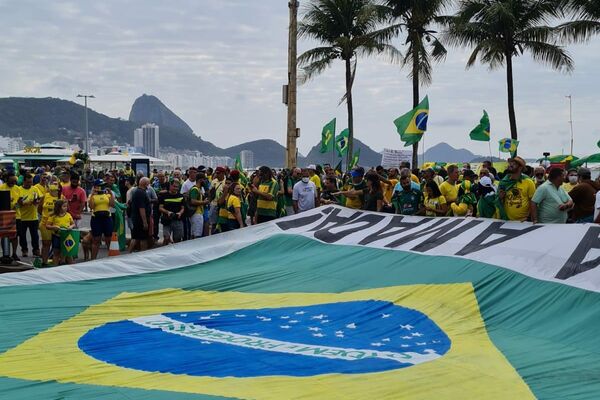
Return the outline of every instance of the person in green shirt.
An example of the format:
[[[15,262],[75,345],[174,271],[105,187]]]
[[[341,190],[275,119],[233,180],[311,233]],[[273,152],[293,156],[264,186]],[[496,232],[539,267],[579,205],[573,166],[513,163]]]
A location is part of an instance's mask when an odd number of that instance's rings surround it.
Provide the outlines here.
[[[279,190],[279,185],[273,177],[272,171],[268,166],[263,166],[258,169],[259,181],[258,188],[252,183],[249,188],[252,193],[256,196],[257,200],[256,219],[257,223],[266,222],[277,218],[277,194]]]
[[[562,187],[564,180],[564,171],[560,168],[555,167],[550,170],[547,180],[538,187],[531,200],[530,206],[532,209],[532,223],[566,223],[568,215],[568,211],[572,208],[574,204],[570,196],[566,193]]]

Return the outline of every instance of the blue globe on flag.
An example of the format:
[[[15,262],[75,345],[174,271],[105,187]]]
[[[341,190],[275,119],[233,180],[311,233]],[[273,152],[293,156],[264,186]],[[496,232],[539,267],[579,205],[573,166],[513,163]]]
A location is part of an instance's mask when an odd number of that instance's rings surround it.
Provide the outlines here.
[[[427,131],[428,114],[427,112],[421,111],[416,115],[415,120],[415,124],[418,129],[422,131]]]
[[[504,143],[504,147],[506,150],[510,150],[512,146],[512,141],[510,139],[506,139]]]
[[[424,313],[389,302],[377,300],[361,300],[278,308],[191,311],[142,316],[105,324],[89,331],[79,339],[78,345],[87,355],[107,363],[136,370],[194,376],[230,377],[287,376],[313,376],[323,374],[351,374],[379,372],[411,367],[426,362],[432,362],[446,354],[451,346],[451,341],[445,332]]]

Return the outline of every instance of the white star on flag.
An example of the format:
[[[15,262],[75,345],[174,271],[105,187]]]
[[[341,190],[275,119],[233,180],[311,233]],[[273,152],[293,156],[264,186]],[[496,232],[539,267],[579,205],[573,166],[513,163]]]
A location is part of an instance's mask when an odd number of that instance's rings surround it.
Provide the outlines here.
[[[405,344],[403,344],[399,345],[403,348],[411,347],[409,345]]]
[[[356,325],[355,323],[351,323],[347,325],[346,324],[346,328],[352,329],[356,329]]]
[[[295,312],[295,315],[301,315],[305,314],[305,311],[298,311],[300,312]]]
[[[416,342],[416,345],[421,346],[427,345],[426,344],[426,342]]]
[[[209,341],[201,341],[201,344],[211,344],[211,342]]]
[[[181,317],[187,317],[187,314],[180,314]]]
[[[407,340],[409,340],[413,338],[412,336],[403,336],[400,338]]]
[[[291,317],[287,316],[282,316],[279,318],[284,319],[288,319]]]
[[[251,333],[248,335],[253,336],[260,336],[260,334],[258,333]]]
[[[325,335],[321,333],[317,333],[312,335],[315,337],[324,337]]]
[[[322,324],[330,322],[329,320],[322,320],[321,322]]]
[[[317,315],[310,318],[313,319],[318,319],[320,320],[328,316],[321,314],[319,315]]]
[[[315,327],[310,327],[308,328],[310,331],[314,331],[317,332],[321,331],[321,328]]]
[[[389,318],[391,315],[392,314],[382,314],[382,318]]]
[[[283,329],[288,329],[292,327],[288,325],[283,325],[279,327]]]
[[[290,320],[289,323],[294,324],[298,323],[300,321],[296,320]]]
[[[212,318],[209,316],[204,316],[200,317],[200,320],[209,320]]]
[[[371,346],[380,347],[384,345],[385,344],[378,342],[374,342],[376,343],[371,343]]]
[[[214,313],[209,316],[216,317],[217,317],[221,315],[220,313]]]
[[[235,314],[235,317],[242,318],[247,316],[243,314]]]
[[[335,336],[339,338],[344,338],[344,334],[336,334]]]
[[[410,334],[413,336],[417,337],[421,337],[424,335],[418,332],[415,332]]]
[[[382,339],[382,342],[390,342],[390,339],[389,338],[386,338]]]
[[[341,330],[339,330],[335,332],[336,335],[341,334],[342,335],[345,333]]]
[[[408,324],[406,325],[400,325],[401,329],[412,330],[414,327]]]

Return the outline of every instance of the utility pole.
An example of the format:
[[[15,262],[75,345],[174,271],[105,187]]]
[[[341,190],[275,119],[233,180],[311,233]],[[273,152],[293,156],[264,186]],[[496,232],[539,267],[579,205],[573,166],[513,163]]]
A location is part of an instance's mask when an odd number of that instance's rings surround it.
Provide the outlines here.
[[[573,143],[574,139],[573,128],[573,124],[572,105],[572,95],[567,95],[569,96],[564,96],[569,99],[569,104],[570,120],[569,118],[570,130],[571,137],[570,140],[570,155],[573,155]]]
[[[297,146],[296,141],[299,136],[299,130],[296,125],[297,84],[297,15],[299,4],[298,0],[292,0],[288,3],[289,9],[289,33],[288,56],[288,77],[287,92],[284,91],[284,103],[287,104],[287,117],[286,168],[297,167]]]
[[[75,97],[80,98],[84,98],[85,104],[85,153],[89,154],[89,135],[88,116],[88,111],[87,102],[88,98],[95,98],[95,96],[93,95],[83,95],[79,94]]]

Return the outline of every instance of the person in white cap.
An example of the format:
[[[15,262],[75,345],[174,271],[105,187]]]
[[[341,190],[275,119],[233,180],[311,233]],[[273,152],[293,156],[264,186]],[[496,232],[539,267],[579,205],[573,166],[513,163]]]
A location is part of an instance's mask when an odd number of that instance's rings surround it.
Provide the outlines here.
[[[317,189],[317,198],[321,197],[320,196],[320,193],[322,189],[321,181],[320,177],[316,173],[316,167],[313,163],[307,167],[310,177],[310,181],[314,183]]]

